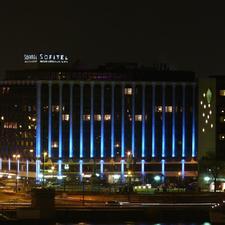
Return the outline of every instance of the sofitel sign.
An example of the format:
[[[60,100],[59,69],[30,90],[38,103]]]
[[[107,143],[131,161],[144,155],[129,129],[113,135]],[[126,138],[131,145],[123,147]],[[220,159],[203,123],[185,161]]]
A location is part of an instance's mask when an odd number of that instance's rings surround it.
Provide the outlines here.
[[[62,54],[51,54],[42,53],[38,54],[24,54],[24,63],[39,63],[44,64],[48,63],[61,64],[68,63],[68,57],[66,55]]]

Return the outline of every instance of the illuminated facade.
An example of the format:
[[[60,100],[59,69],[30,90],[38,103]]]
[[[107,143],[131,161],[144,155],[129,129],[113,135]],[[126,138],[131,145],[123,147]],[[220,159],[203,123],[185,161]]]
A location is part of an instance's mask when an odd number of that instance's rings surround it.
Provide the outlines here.
[[[118,175],[122,178],[130,171],[138,176],[144,177],[149,174],[159,174],[168,177],[197,177],[196,120],[196,105],[197,91],[194,73],[174,71],[161,71],[139,68],[131,68],[115,69],[106,67],[88,71],[60,71],[36,70],[14,71],[8,73],[5,79],[1,81],[1,135],[7,139],[1,138],[1,157],[9,159],[14,152],[20,152],[22,160],[35,160],[37,175],[37,179],[41,172],[41,163],[43,159],[43,152],[48,152],[48,160],[56,166],[58,176],[62,176],[68,169],[79,175],[96,172],[102,175]]]

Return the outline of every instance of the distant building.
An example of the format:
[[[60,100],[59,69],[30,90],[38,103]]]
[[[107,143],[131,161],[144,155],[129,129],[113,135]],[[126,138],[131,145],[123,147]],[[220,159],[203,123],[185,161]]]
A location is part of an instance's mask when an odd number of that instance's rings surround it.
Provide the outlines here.
[[[57,168],[58,177],[63,175],[68,169],[81,176],[95,172],[112,177],[116,175],[123,179],[130,171],[141,178],[151,174],[161,175],[163,177],[197,177],[197,171],[197,104],[197,87],[195,74],[191,72],[179,71],[159,70],[137,66],[136,64],[109,64],[90,70],[50,68],[28,69],[17,71],[8,71],[4,79],[0,81],[0,156],[4,159],[10,159],[14,153],[20,153],[22,161],[34,159],[38,178],[41,173],[41,162],[43,158],[43,151],[48,152],[48,158]],[[208,90],[203,88],[205,95]],[[214,93],[213,89],[210,85],[210,90]],[[3,167],[7,167],[6,163]]]

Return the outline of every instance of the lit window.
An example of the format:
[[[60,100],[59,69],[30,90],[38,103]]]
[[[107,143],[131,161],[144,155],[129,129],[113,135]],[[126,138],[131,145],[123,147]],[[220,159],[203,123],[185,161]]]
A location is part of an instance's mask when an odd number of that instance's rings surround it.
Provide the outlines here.
[[[142,115],[135,115],[135,121],[142,121]]]
[[[107,121],[111,120],[111,115],[109,114],[105,114],[104,116],[104,120]]]
[[[58,142],[57,141],[53,141],[52,146],[50,147],[54,148],[58,148]]]
[[[132,95],[132,88],[125,88],[124,91],[125,95]]]
[[[225,139],[225,134],[219,134],[219,140],[220,140],[224,141]]]
[[[166,106],[165,108],[165,112],[172,112],[173,110],[172,106]]]
[[[156,106],[156,112],[162,112],[162,106]]]
[[[225,96],[225,90],[220,90],[219,93],[220,96]]]
[[[90,115],[88,113],[87,115],[83,115],[83,120],[86,121],[90,121]]]
[[[17,123],[15,122],[5,122],[4,124],[4,128],[9,129],[17,129]]]
[[[65,121],[69,121],[69,114],[62,114],[62,120]]]
[[[95,116],[94,114],[94,120],[97,121],[101,121],[101,115],[100,114],[96,114]]]

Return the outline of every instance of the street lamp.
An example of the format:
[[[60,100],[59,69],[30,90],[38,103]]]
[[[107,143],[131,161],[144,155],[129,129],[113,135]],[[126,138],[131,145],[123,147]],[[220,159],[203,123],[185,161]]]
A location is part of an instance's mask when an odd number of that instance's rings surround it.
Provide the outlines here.
[[[18,185],[18,180],[17,182],[18,176],[18,168],[16,168],[16,191],[17,193]],[[18,163],[17,159],[18,160],[20,158],[20,154],[14,154],[13,157],[16,161]],[[17,165],[18,165],[19,164],[17,164]]]

